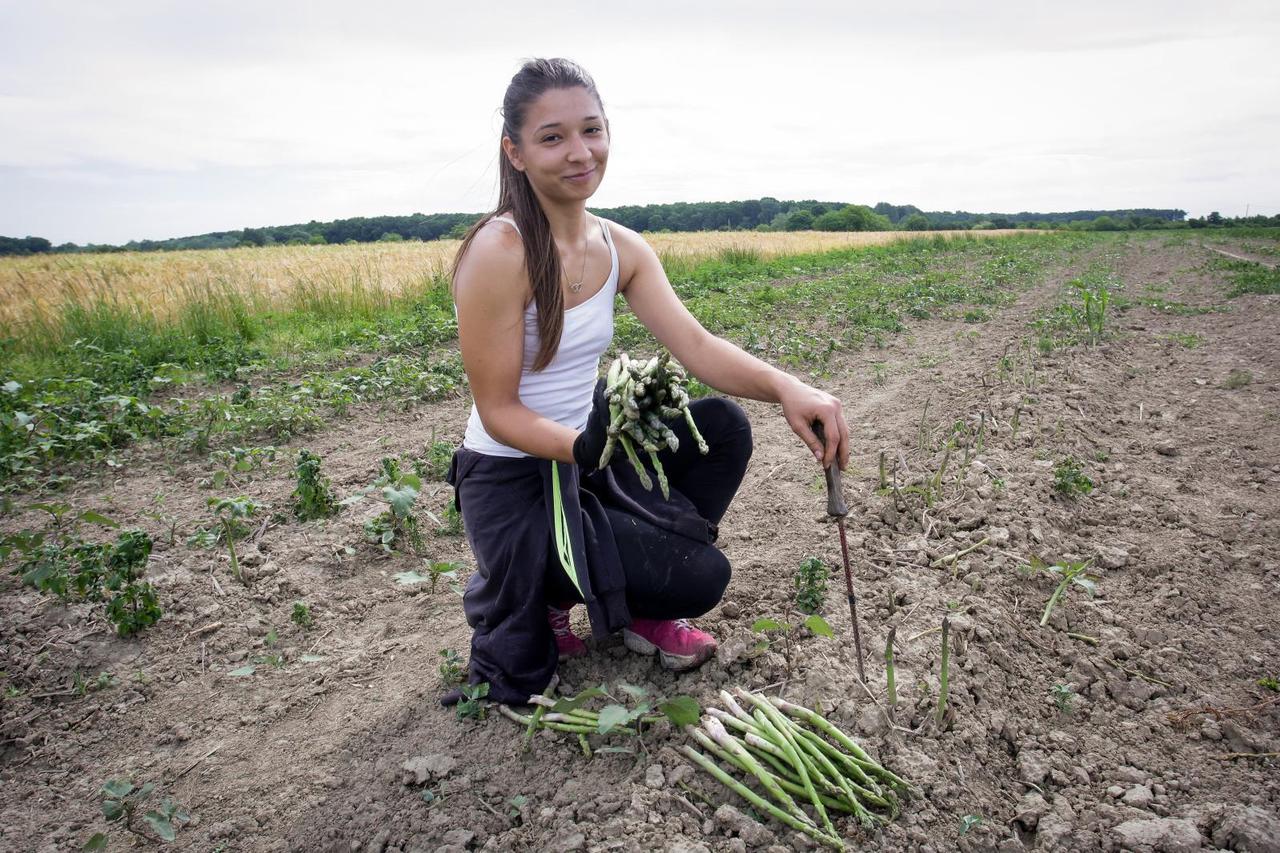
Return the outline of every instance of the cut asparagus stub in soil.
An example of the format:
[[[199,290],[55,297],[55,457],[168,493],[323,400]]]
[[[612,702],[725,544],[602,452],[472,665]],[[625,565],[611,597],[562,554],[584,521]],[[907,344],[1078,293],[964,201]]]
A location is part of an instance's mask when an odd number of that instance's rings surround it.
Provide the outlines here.
[[[652,489],[653,483],[637,451],[642,450],[648,455],[664,498],[670,499],[669,484],[658,454],[661,449],[679,450],[679,439],[665,421],[684,418],[702,455],[710,451],[698,429],[689,407],[690,399],[687,388],[687,375],[682,366],[672,360],[666,351],[646,362],[634,361],[624,352],[611,365],[605,381],[605,393],[609,407],[609,422],[605,446],[599,462],[600,469],[606,467],[620,444],[645,489]]]
[[[707,754],[687,745],[682,751],[695,764],[759,810],[782,823],[838,850],[844,847],[837,821],[851,816],[862,829],[871,830],[894,819],[900,810],[896,791],[909,795],[912,789],[908,782],[882,767],[840,729],[813,710],[737,688],[736,695],[721,690],[720,698],[727,710],[706,707],[701,729],[688,725],[684,730]]]

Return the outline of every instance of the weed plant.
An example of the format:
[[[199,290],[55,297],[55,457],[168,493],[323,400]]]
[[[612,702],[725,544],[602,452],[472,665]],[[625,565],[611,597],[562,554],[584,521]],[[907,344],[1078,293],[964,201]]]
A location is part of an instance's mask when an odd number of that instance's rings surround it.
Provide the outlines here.
[[[440,650],[441,661],[438,668],[441,685],[446,689],[463,684],[466,678],[466,668],[464,659],[454,650],[450,648]]]
[[[233,447],[229,449],[212,451],[209,455],[212,462],[220,467],[206,480],[200,482],[203,487],[221,489],[231,486],[241,488],[251,480],[253,473],[264,469],[274,462],[277,452],[275,446],[251,447]]]
[[[447,474],[456,447],[450,442],[435,439],[434,433],[432,439],[426,448],[426,454],[424,458],[414,460],[413,465],[416,474],[425,481],[443,481]]]
[[[489,692],[490,686],[486,681],[476,684],[462,684],[459,688],[462,694],[462,698],[455,707],[456,716],[458,720],[468,719],[483,721],[487,715],[487,708],[485,700]]]
[[[1055,607],[1070,586],[1077,586],[1085,590],[1090,597],[1095,596],[1097,587],[1096,578],[1087,574],[1087,569],[1092,563],[1092,559],[1081,562],[1060,561],[1051,565],[1045,563],[1033,555],[1030,562],[1030,572],[1034,574],[1043,572],[1056,580],[1056,585],[1044,609],[1040,623],[1042,627],[1046,625]]]
[[[1091,493],[1094,487],[1094,483],[1084,472],[1081,463],[1072,457],[1068,457],[1060,462],[1054,469],[1054,475],[1053,488],[1055,493],[1067,498],[1072,498]]]
[[[461,536],[464,532],[464,527],[462,517],[453,500],[451,498],[445,505],[443,511],[443,520],[437,528],[436,533],[443,536]]]
[[[1106,332],[1108,310],[1122,288],[1113,268],[1114,261],[1105,260],[1093,264],[1080,276],[1070,281],[1068,298],[1049,309],[1038,311],[1032,322],[1036,335],[1036,346],[1041,354],[1047,354],[1060,347],[1083,343],[1095,345],[1101,342]]]
[[[795,578],[796,591],[795,602],[797,609],[806,614],[818,613],[822,608],[827,584],[831,572],[819,558],[809,557],[802,561],[796,571]]]
[[[1197,348],[1204,343],[1204,338],[1198,334],[1192,333],[1171,333],[1165,336],[1169,340],[1175,342],[1187,349],[1193,349]]]
[[[1245,387],[1252,383],[1253,377],[1249,370],[1233,369],[1228,374],[1226,378],[1222,383],[1222,387],[1229,390],[1237,390]]]
[[[23,530],[0,537],[0,563],[6,562],[11,555],[18,555],[13,573],[20,576],[23,584],[54,596],[64,603],[74,600],[102,604],[105,615],[121,637],[131,636],[155,624],[162,614],[157,595],[150,583],[142,580],[152,549],[152,540],[144,531],[133,530],[120,533],[114,542],[88,542],[79,535],[79,522],[86,521],[108,527],[117,527],[117,523],[94,512],[72,514],[66,505],[36,505],[49,510],[54,519],[46,530]]]
[[[1082,302],[1079,320],[1087,331],[1088,342],[1094,346],[1101,341],[1105,330],[1107,310],[1111,300],[1111,291],[1108,287],[1106,278],[1092,273],[1072,282]]]
[[[304,521],[321,519],[331,517],[339,512],[339,504],[328,478],[320,472],[321,458],[307,449],[300,449],[295,466],[296,486],[291,495],[293,502],[293,512],[296,518]]]
[[[99,791],[102,800],[101,809],[106,821],[113,823],[120,822],[130,833],[143,837],[134,823],[137,813],[156,788],[156,784],[150,781],[138,787],[129,779],[113,779],[105,783]],[[175,841],[177,829],[192,820],[192,815],[170,798],[165,797],[157,808],[148,810],[142,814],[142,822],[163,842]],[[107,850],[109,838],[106,833],[95,833],[80,849],[86,851]]]
[[[1280,294],[1280,268],[1265,266],[1257,262],[1223,258],[1217,258],[1210,262],[1211,268],[1228,273],[1231,285],[1227,295],[1234,297],[1246,294]]]
[[[823,617],[817,614],[811,614],[798,626],[789,622],[766,618],[756,619],[751,626],[751,631],[762,635],[755,647],[756,651],[761,652],[768,650],[772,645],[771,635],[775,634],[781,636],[783,643],[783,655],[787,672],[789,678],[793,667],[791,634],[800,626],[809,630],[811,634],[834,639],[834,633],[829,624]]]
[[[247,497],[241,496],[234,498],[220,498],[212,497],[208,499],[208,505],[219,526],[219,533],[214,542],[220,540],[227,546],[231,568],[234,578],[243,584],[249,585],[242,572],[234,544],[236,539],[243,538],[249,534],[249,527],[244,521],[254,516],[261,505]]]
[[[1073,690],[1069,684],[1055,684],[1050,691],[1056,707],[1060,714],[1068,716],[1072,713],[1075,694]]]
[[[380,463],[380,474],[372,486],[365,490],[361,495],[370,495],[387,505],[387,509],[365,522],[364,531],[367,538],[387,553],[393,553],[397,547],[408,545],[416,554],[422,550],[423,544],[419,520],[415,511],[415,503],[422,487],[420,478],[415,474],[402,472],[398,460],[386,456]]]
[[[314,627],[315,623],[314,617],[308,605],[301,601],[294,602],[290,616],[290,621],[305,631]]]

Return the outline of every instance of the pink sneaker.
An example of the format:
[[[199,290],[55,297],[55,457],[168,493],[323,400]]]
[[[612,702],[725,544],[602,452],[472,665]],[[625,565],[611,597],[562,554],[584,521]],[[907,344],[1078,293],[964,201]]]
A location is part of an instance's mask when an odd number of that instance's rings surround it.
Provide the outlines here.
[[[706,633],[691,627],[687,620],[650,620],[637,618],[623,631],[624,643],[631,650],[644,655],[652,655],[658,651],[661,664],[668,669],[680,671],[696,668],[706,662],[717,650],[717,641]]]
[[[548,621],[554,634],[560,660],[587,655],[588,650],[584,642],[572,632],[570,625],[570,612],[573,604],[569,603],[562,608],[547,604],[547,611]]]

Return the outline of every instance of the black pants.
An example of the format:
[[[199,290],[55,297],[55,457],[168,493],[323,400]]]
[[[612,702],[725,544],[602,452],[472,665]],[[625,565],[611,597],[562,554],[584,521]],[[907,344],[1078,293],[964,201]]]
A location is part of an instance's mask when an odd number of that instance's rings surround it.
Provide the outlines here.
[[[719,549],[657,527],[630,514],[609,508],[607,512],[626,576],[627,603],[633,617],[656,619],[688,618],[703,615],[718,603],[730,579],[730,563]],[[689,498],[703,518],[718,525],[742,481],[752,450],[751,427],[741,407],[728,399],[712,397],[693,401],[689,407],[710,451],[706,456],[700,454],[686,423],[679,421],[670,425],[679,439],[679,451],[662,450],[658,453],[671,487]],[[549,602],[561,604],[582,599],[561,568],[554,550],[548,561],[547,593]],[[610,464],[630,464],[616,457]]]

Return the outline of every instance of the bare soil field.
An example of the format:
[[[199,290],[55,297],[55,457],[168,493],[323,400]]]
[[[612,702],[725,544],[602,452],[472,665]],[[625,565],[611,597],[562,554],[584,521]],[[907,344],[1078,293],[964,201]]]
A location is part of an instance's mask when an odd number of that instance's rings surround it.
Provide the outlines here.
[[[755,455],[719,538],[735,569],[725,600],[697,624],[720,638],[719,656],[696,672],[675,676],[611,640],[561,667],[561,691],[622,682],[715,705],[719,688],[743,685],[820,709],[922,793],[877,834],[839,823],[850,848],[919,851],[1280,850],[1280,694],[1258,682],[1280,676],[1276,607],[1280,568],[1280,296],[1227,296],[1228,277],[1195,242],[1143,236],[1095,244],[1044,273],[984,322],[927,318],[860,351],[835,353],[820,384],[844,400],[854,448],[844,484],[869,683],[859,685],[841,576],[833,573],[823,610],[836,639],[795,632],[791,644],[760,648],[757,618],[789,619],[795,568],[807,555],[840,566],[839,538],[827,518],[820,470],[772,406],[746,401],[755,436]],[[232,581],[225,553],[188,547],[159,518],[205,516],[207,461],[134,447],[123,454],[129,464],[84,475],[59,500],[102,509],[157,540],[148,574],[162,594],[165,618],[134,640],[117,639],[108,627],[0,575],[0,665],[10,686],[0,705],[0,850],[72,851],[107,827],[98,790],[110,778],[151,781],[195,815],[170,847],[198,851],[785,851],[812,847],[805,837],[749,815],[747,807],[675,752],[685,736],[666,725],[587,760],[574,739],[543,731],[524,753],[520,727],[496,713],[477,723],[439,705],[441,649],[466,651],[470,632],[448,583],[401,585],[392,576],[421,566],[420,558],[357,546],[374,503],[355,504],[329,522],[265,524],[240,549],[251,586]],[[360,405],[344,421],[280,449],[284,458],[303,445],[320,453],[340,495],[361,489],[382,456],[419,452],[432,435],[458,440],[470,402],[462,397],[396,411]],[[1067,282],[1101,259],[1115,271],[1129,307],[1112,311],[1101,343],[1038,349],[1033,320],[1066,298]],[[1069,588],[1040,626],[1055,579],[1029,570],[1034,556],[1048,563],[1089,561],[1097,594]],[[903,490],[947,466],[931,504],[878,489],[880,453]],[[951,623],[950,708],[942,727],[935,720],[942,617]],[[293,473],[286,464],[251,480],[256,499],[287,508]],[[473,565],[464,536],[431,534],[429,559]],[[889,718],[882,654],[890,627],[896,632],[898,706]],[[1093,483],[1090,492],[1067,495],[1054,485],[1068,459]],[[442,519],[451,489],[437,481],[424,491],[425,506]],[[107,850],[154,846],[115,825]],[[77,690],[73,674],[112,673],[112,686]],[[307,630],[289,621],[294,601],[306,600],[316,623]]]

